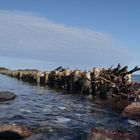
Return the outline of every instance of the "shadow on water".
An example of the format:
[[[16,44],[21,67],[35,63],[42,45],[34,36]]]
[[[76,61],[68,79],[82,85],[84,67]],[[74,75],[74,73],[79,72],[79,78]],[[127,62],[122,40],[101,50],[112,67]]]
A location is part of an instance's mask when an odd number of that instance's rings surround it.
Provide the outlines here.
[[[7,124],[12,123],[29,126],[35,129],[37,133],[42,134],[39,135],[40,139],[47,140],[53,140],[57,139],[66,140],[75,140],[86,139],[86,135],[90,132],[91,128],[98,127],[103,127],[111,129],[115,129],[127,131],[129,130],[133,133],[137,133],[137,129],[129,124],[129,123],[120,116],[120,114],[115,111],[111,108],[105,108],[107,107],[99,102],[88,101],[84,99],[83,95],[71,94],[65,94],[61,92],[63,91],[57,90],[52,90],[51,88],[40,86],[36,86],[33,84],[26,83],[15,79],[0,75],[0,90],[8,90],[12,92],[16,93],[17,97],[14,101],[0,104],[0,124]],[[34,140],[37,136],[33,136]]]

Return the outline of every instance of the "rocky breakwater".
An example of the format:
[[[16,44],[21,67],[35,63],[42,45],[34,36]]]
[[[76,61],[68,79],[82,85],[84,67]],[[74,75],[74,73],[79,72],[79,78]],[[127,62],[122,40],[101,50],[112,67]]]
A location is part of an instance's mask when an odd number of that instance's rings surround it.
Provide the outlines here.
[[[129,71],[127,66],[123,67],[122,68],[120,64],[118,64],[118,66],[114,68],[110,67],[111,68],[100,68],[96,67],[92,69],[94,70],[88,71],[84,71],[76,69],[77,70],[71,70],[68,68],[64,69],[66,68],[59,67],[54,70],[50,71],[46,71],[42,72],[38,70],[27,70],[29,69],[23,70],[10,70],[8,69],[0,71],[1,74],[4,74],[18,79],[21,80],[33,83],[50,86],[61,89],[65,90],[68,92],[74,93],[75,90],[76,92],[77,93],[87,95],[91,94],[93,96],[97,96],[104,99],[108,98],[110,99],[115,98],[132,100],[133,101],[138,99],[140,93],[139,88],[140,88],[140,84],[135,82],[131,82],[131,74],[135,72],[140,70],[139,66],[134,68],[135,69],[130,70]]]

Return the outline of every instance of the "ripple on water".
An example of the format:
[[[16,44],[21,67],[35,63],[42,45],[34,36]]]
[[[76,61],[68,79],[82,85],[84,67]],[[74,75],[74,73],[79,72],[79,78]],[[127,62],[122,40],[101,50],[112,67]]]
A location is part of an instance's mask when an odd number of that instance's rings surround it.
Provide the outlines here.
[[[123,121],[119,115],[112,110],[105,109],[104,105],[98,104],[94,102],[81,99],[83,97],[79,95],[67,94],[63,94],[62,92],[58,92],[53,90],[48,90],[42,87],[38,89],[36,86],[26,83],[4,76],[0,76],[0,90],[6,90],[11,89],[17,94],[18,98],[12,102],[4,104],[0,104],[0,124],[7,123],[18,123],[27,125],[37,128],[39,133],[43,134],[43,140],[56,140],[54,139],[61,140],[79,140],[82,134],[89,131],[93,127],[105,126],[106,128],[111,127],[115,127],[120,130],[123,127],[119,125],[122,124],[125,130],[129,130],[134,132],[129,124],[125,119],[123,123]]]
[[[127,120],[129,124],[130,123],[133,127],[136,126],[140,127],[140,122],[133,120]]]
[[[71,119],[69,118],[61,117],[57,117],[55,121],[53,122],[60,123],[66,123],[71,121]]]
[[[30,109],[22,108],[18,110],[21,112],[32,113],[32,111]]]
[[[59,109],[64,110],[67,108],[63,106],[58,106]]]

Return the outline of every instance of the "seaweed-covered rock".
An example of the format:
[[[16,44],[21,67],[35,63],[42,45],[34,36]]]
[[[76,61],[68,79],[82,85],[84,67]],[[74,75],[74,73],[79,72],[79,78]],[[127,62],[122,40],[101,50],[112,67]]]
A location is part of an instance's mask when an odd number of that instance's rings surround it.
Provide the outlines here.
[[[7,91],[1,91],[0,94],[0,102],[6,101],[13,100],[17,97],[16,96],[14,93]]]

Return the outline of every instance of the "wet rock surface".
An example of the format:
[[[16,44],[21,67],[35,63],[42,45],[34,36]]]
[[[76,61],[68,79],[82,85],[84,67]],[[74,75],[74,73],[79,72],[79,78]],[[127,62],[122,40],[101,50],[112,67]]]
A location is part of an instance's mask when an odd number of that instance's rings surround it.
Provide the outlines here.
[[[18,133],[10,131],[3,131],[5,132],[0,132],[0,140],[22,140],[22,138]]]
[[[12,124],[6,124],[4,125],[0,125],[0,140],[20,140],[24,138],[28,137],[32,134],[32,130],[30,128],[23,126]]]
[[[8,91],[0,91],[0,102],[9,101],[9,100],[13,100],[17,97],[16,96],[14,93]]]
[[[134,135],[128,132],[127,132],[116,130],[112,131],[114,130],[110,130],[102,128],[94,128],[93,130],[92,128],[90,135],[88,136],[88,140],[138,140],[138,138]]]
[[[133,120],[140,121],[140,102],[134,102],[132,103],[126,107],[123,111],[122,116],[125,118],[132,119]]]

